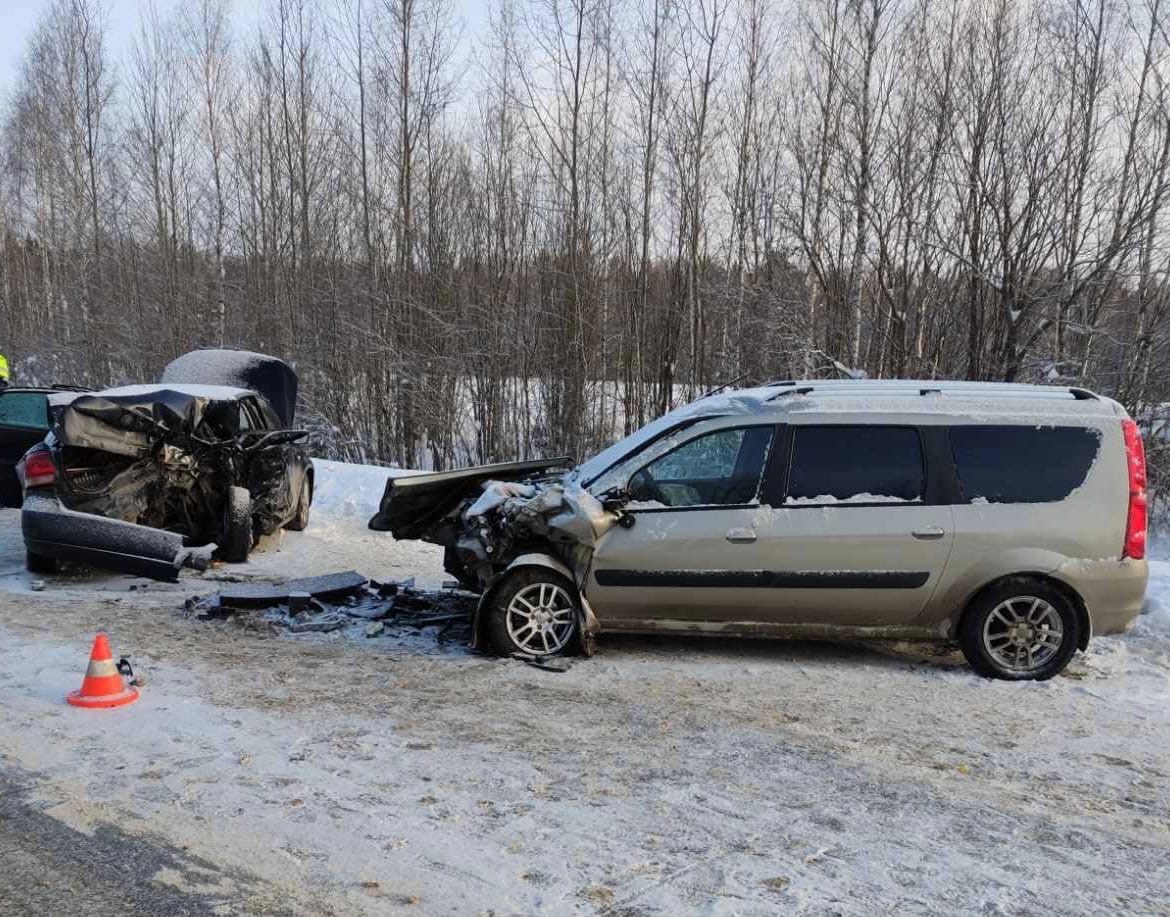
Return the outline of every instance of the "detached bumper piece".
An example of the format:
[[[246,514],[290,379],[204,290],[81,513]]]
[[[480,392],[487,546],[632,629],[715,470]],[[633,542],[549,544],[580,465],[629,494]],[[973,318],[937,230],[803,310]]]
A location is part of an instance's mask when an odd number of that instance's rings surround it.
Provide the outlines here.
[[[210,564],[216,544],[191,547],[184,545],[182,536],[172,532],[71,510],[63,506],[54,495],[31,492],[26,495],[21,514],[23,535],[27,551],[37,555],[82,563],[129,574],[174,582],[184,566],[204,571]]]

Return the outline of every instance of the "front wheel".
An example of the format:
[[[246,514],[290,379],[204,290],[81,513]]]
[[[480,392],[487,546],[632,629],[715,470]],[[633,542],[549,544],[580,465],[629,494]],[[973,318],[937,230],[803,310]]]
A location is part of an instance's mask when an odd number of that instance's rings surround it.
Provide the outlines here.
[[[294,531],[302,531],[307,528],[309,521],[310,508],[312,499],[312,483],[306,474],[303,478],[295,514],[285,528]]]
[[[232,486],[228,488],[224,507],[223,542],[219,548],[219,555],[223,561],[231,563],[242,563],[247,561],[253,542],[253,529],[250,491],[245,488]]]
[[[487,624],[492,645],[502,655],[520,653],[537,657],[549,657],[564,652],[576,635],[579,617],[579,607],[574,586],[569,580],[552,570],[540,567],[528,567],[515,570],[494,592]]]
[[[1029,577],[1012,577],[985,590],[965,612],[959,630],[961,648],[971,667],[982,676],[1011,680],[1046,680],[1060,673],[1075,653],[1080,641],[1080,623],[1076,608],[1064,593],[1049,583]]]

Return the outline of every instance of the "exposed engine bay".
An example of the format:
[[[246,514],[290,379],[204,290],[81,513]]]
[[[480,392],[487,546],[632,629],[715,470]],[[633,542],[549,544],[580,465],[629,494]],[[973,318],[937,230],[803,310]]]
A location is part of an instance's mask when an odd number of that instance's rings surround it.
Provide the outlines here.
[[[550,554],[560,559],[570,571],[584,571],[588,566],[594,544],[605,531],[622,520],[620,512],[608,506],[565,475],[566,459],[497,464],[455,471],[390,479],[378,513],[369,522],[370,529],[390,532],[397,538],[419,539],[445,547],[445,569],[466,588],[479,592],[485,590],[516,557],[532,552]]]

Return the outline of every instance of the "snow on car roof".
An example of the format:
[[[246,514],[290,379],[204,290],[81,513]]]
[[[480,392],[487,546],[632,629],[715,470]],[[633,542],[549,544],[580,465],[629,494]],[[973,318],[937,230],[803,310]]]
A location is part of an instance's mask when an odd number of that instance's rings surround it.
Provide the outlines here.
[[[145,384],[121,386],[88,393],[66,392],[48,395],[50,404],[57,406],[69,404],[81,394],[100,397],[139,397],[148,396],[165,391],[172,391],[193,397],[214,400],[232,400],[256,394],[248,390],[229,386],[189,384],[176,384]]]
[[[720,393],[699,399],[671,413],[675,418],[700,413],[723,414],[784,414],[802,412],[861,413],[891,413],[1004,416],[1045,414],[1114,417],[1124,412],[1113,400],[1084,389],[1030,384],[932,380],[792,380],[745,390]]]

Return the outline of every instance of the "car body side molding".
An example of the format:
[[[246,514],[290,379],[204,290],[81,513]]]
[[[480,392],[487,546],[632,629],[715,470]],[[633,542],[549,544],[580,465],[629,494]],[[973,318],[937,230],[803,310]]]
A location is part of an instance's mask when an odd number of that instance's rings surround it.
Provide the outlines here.
[[[924,586],[929,579],[929,573],[924,571],[835,571],[831,572],[809,571],[650,571],[607,569],[594,571],[598,585],[617,587],[691,587],[750,588],[914,589]]]

